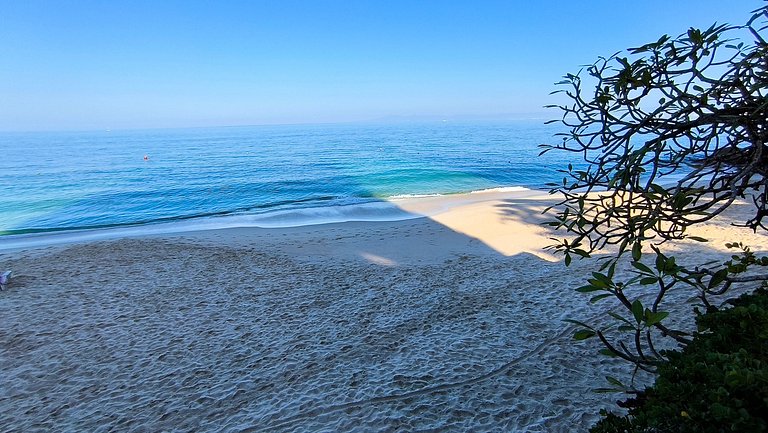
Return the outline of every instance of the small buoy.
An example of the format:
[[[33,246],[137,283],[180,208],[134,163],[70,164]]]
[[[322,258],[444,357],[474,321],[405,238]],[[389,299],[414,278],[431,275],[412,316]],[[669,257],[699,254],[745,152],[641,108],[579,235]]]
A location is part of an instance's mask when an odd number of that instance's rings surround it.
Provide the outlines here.
[[[148,161],[149,160],[149,156],[145,154],[143,157],[144,162],[145,161]]]

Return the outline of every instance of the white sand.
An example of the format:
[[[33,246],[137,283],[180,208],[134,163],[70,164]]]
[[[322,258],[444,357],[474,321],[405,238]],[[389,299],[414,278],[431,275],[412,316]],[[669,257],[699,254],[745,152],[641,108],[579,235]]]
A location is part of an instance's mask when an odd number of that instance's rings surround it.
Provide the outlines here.
[[[404,209],[432,217],[395,222],[344,223],[281,229],[231,229],[96,242],[0,254],[0,268],[12,268],[17,276],[0,298],[0,431],[121,432],[198,431],[246,432],[259,431],[441,431],[584,432],[618,396],[592,393],[591,388],[605,386],[604,375],[627,377],[627,365],[594,355],[598,345],[573,343],[564,318],[586,319],[597,316],[606,305],[589,306],[586,297],[573,291],[595,263],[576,263],[568,269],[540,249],[550,235],[538,225],[547,198],[500,193],[398,202]],[[723,242],[741,238],[758,249],[768,249],[766,238],[729,227],[723,220],[700,229],[712,244],[681,243],[682,259],[721,258]]]

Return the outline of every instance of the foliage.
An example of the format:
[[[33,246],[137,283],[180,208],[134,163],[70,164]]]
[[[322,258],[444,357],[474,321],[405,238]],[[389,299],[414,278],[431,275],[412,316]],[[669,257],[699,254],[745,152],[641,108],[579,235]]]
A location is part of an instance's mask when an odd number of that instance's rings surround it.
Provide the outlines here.
[[[683,350],[669,353],[669,361],[660,365],[655,385],[640,393],[636,398],[625,401],[623,405],[630,408],[627,417],[604,412],[605,417],[592,428],[592,433],[671,432],[768,432],[768,290],[760,289],[753,294],[744,295],[733,302],[733,307],[700,315],[697,320],[699,331]]]
[[[709,220],[724,211],[739,198],[751,198],[755,212],[742,224],[755,230],[766,228],[763,219],[768,213],[768,45],[764,38],[768,6],[757,10],[744,26],[715,25],[705,30],[692,29],[674,39],[664,35],[657,41],[629,50],[628,56],[614,55],[585,68],[588,76],[568,74],[560,84],[568,103],[557,106],[564,113],[561,122],[570,129],[559,145],[545,145],[542,152],[561,151],[578,153],[585,162],[564,169],[562,182],[549,186],[564,198],[554,207],[556,215],[550,226],[568,231],[572,238],[557,241],[551,248],[564,254],[567,266],[575,255],[584,259],[606,246],[616,246],[616,250],[578,291],[591,294],[593,303],[605,299],[615,299],[619,308],[610,314],[613,325],[602,328],[577,321],[576,339],[599,338],[606,348],[601,352],[630,361],[639,369],[654,371],[667,358],[653,343],[659,337],[669,337],[682,346],[691,343],[690,334],[669,324],[669,310],[664,301],[669,292],[686,286],[705,309],[715,308],[715,298],[739,286],[753,288],[768,279],[768,275],[756,275],[753,268],[768,266],[768,258],[759,258],[738,241],[727,246],[741,250],[725,263],[682,266],[659,250],[658,244],[674,239],[706,240],[686,234],[689,227]],[[633,276],[617,281],[616,267],[627,258]],[[649,248],[653,251],[652,264],[642,261]],[[617,390],[627,389],[614,379],[608,379]]]
[[[686,286],[708,311],[715,308],[709,301],[710,295],[722,295],[735,285],[756,283],[766,280],[765,275],[743,275],[750,267],[768,267],[768,257],[758,257],[747,247],[740,243],[731,243],[727,247],[741,249],[740,254],[734,254],[731,259],[719,266],[712,265],[708,268],[688,268],[677,264],[674,257],[667,256],[654,246],[655,257],[651,266],[642,262],[642,253],[636,248],[632,253],[631,263],[633,276],[624,281],[615,281],[615,262],[609,265],[607,272],[593,272],[587,284],[576,289],[580,292],[592,294],[592,303],[607,298],[616,298],[627,313],[623,315],[613,312],[607,313],[615,320],[616,326],[603,329],[575,320],[568,320],[581,327],[573,336],[579,341],[596,335],[605,346],[602,353],[609,356],[617,356],[631,362],[641,369],[651,371],[666,358],[654,347],[654,337],[662,336],[671,337],[684,346],[691,341],[688,333],[667,327],[663,322],[669,314],[664,308],[665,295],[675,287]],[[648,302],[644,302],[640,296],[631,301],[632,288],[655,287],[654,297]],[[624,385],[611,380],[617,387],[612,390],[624,390]],[[618,344],[608,337],[611,333]]]
[[[570,166],[564,173],[562,184],[550,184],[565,197],[557,223],[578,235],[577,243],[585,243],[589,251],[611,244],[618,244],[622,252],[635,243],[658,237],[663,240],[684,238],[686,228],[714,217],[747,192],[754,189],[755,216],[745,223],[752,228],[763,227],[762,218],[768,213],[766,191],[768,167],[768,97],[768,47],[760,32],[766,29],[754,27],[761,17],[768,17],[768,6],[757,11],[745,27],[715,25],[704,31],[693,29],[671,40],[666,34],[657,41],[629,50],[630,57],[612,56],[586,68],[593,81],[587,88],[580,74],[567,74],[561,84],[570,103],[558,106],[564,113],[561,121],[571,132],[561,134],[563,142],[554,146],[544,145],[543,153],[556,149],[581,154],[588,165],[585,170]],[[728,39],[746,30],[752,41],[747,44]],[[663,178],[674,174],[681,177],[671,189],[662,185]],[[575,252],[575,246],[562,244],[563,252]]]

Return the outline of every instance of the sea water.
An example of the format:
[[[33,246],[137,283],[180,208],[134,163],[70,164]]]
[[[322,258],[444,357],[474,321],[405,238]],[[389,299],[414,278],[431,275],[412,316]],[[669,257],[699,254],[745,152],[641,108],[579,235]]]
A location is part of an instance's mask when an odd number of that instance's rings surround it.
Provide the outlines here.
[[[180,223],[203,223],[219,227],[242,225],[295,225],[326,221],[393,219],[403,217],[385,203],[392,199],[411,196],[456,194],[499,188],[539,188],[558,178],[556,170],[567,166],[566,156],[555,152],[540,157],[538,144],[554,142],[555,127],[545,126],[542,120],[464,123],[438,122],[391,124],[324,124],[115,131],[0,133],[0,242],[28,235],[66,231],[130,227],[146,231],[161,227],[178,227]]]

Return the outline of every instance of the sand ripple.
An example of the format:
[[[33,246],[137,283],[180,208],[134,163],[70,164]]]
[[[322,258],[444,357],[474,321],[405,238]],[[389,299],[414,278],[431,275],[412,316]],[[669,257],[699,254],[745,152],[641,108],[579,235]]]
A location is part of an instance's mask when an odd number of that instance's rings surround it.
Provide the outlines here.
[[[442,263],[386,267],[361,261],[305,262],[280,253],[269,254],[248,248],[226,248],[164,240],[123,240],[72,247],[55,253],[5,261],[20,272],[11,291],[0,293],[0,372],[3,386],[0,395],[0,430],[7,432],[53,431],[128,432],[188,431],[255,432],[260,431],[518,431],[535,432],[582,431],[593,422],[598,408],[610,404],[613,397],[591,393],[606,373],[619,375],[624,367],[593,356],[593,348],[572,345],[562,318],[575,316],[586,300],[565,287],[573,271],[526,255],[495,258],[466,255]]]

